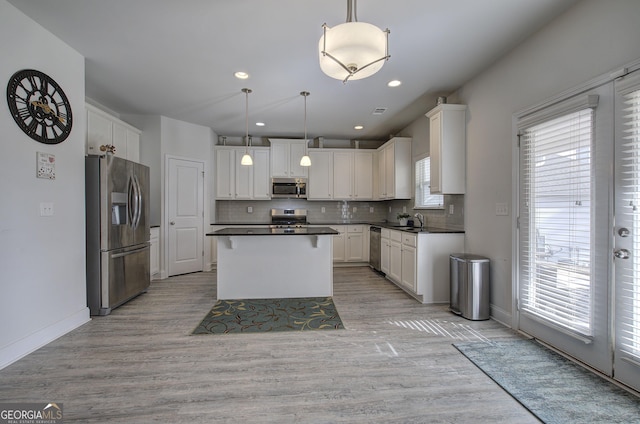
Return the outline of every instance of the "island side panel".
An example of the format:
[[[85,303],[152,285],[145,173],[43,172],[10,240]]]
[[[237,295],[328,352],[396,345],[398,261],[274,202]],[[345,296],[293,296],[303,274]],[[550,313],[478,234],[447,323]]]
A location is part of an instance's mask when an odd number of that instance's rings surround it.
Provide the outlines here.
[[[217,247],[218,260],[217,269],[217,283],[218,299],[249,299],[315,297],[327,297],[333,295],[332,235],[311,236],[307,235],[273,235],[271,236],[218,236]]]

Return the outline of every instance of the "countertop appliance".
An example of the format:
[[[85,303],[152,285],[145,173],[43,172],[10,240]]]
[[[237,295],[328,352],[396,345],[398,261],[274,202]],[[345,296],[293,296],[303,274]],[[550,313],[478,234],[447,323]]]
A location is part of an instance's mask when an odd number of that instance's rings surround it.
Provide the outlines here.
[[[375,270],[381,272],[381,227],[371,226],[370,229],[370,243],[369,262],[371,267]]]
[[[90,155],[85,158],[86,226],[87,300],[91,315],[107,315],[115,308],[147,290],[150,280],[149,182],[149,167],[111,155],[97,156]]]
[[[272,178],[272,183],[271,198],[294,198],[307,199],[307,178]]]

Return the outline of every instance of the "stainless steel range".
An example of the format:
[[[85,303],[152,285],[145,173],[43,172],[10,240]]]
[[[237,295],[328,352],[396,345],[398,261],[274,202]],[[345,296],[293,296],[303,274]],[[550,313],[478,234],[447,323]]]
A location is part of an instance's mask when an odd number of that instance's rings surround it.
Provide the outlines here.
[[[295,230],[297,228],[307,228],[307,209],[271,209],[271,223],[270,227],[273,229]]]

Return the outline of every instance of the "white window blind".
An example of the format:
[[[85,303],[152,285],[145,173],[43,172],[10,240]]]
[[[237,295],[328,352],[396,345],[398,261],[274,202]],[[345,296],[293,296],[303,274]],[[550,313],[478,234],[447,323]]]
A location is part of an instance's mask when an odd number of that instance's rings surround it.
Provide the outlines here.
[[[632,225],[632,257],[627,260],[616,261],[616,272],[622,272],[622,278],[618,279],[620,286],[616,288],[622,301],[617,303],[617,307],[622,309],[618,314],[618,323],[617,342],[623,352],[639,361],[640,357],[640,235],[640,212],[638,208],[640,202],[640,89],[624,95],[623,126],[623,159],[621,165],[623,178],[621,184],[623,191],[622,196],[624,203],[631,206],[620,213],[630,214]]]
[[[444,202],[444,196],[437,194],[431,194],[430,189],[430,157],[425,157],[415,162],[415,208],[443,208]]]
[[[547,116],[520,129],[521,161],[520,238],[520,282],[519,307],[522,313],[580,335],[592,336],[592,267],[591,263],[592,193],[591,181],[592,169],[591,158],[593,134],[593,109],[585,108],[553,117]]]

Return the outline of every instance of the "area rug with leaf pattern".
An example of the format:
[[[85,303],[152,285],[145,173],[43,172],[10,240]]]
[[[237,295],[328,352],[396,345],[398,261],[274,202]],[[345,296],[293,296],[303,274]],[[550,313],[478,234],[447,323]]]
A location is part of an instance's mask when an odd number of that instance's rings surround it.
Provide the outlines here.
[[[567,359],[533,340],[516,340],[510,341],[455,343],[454,346],[473,363],[544,423],[568,424],[573,423],[640,423],[640,399],[632,394]]]
[[[343,329],[344,327],[334,303],[331,297],[311,297],[309,298],[250,299],[232,300],[218,300],[211,310],[191,334],[217,334],[263,332]]]

